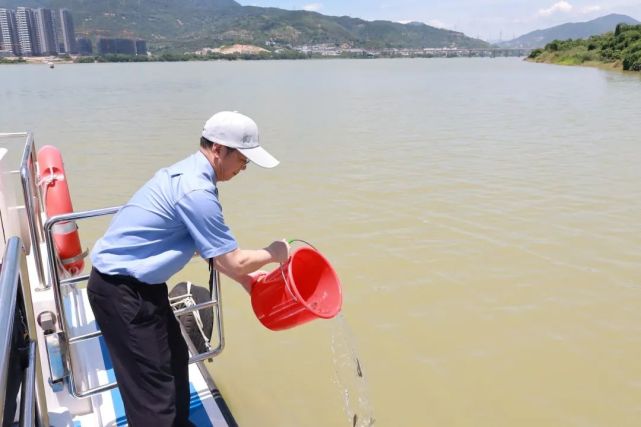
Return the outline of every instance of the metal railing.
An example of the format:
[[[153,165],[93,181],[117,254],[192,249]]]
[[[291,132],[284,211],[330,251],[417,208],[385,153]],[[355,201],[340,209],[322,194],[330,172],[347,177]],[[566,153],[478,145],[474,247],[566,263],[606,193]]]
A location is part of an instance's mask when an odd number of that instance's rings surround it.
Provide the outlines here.
[[[43,266],[40,245],[42,238],[39,231],[42,227],[41,219],[39,213],[40,200],[38,198],[39,192],[37,188],[36,178],[37,174],[35,169],[37,162],[35,150],[35,140],[32,132],[18,132],[16,133],[0,133],[0,138],[10,138],[25,137],[25,142],[19,169],[25,204],[25,208],[29,227],[30,241],[30,250],[34,250],[34,257],[39,281],[38,285],[45,283]]]
[[[11,356],[12,344],[12,338],[14,331],[14,320],[16,316],[18,293],[18,284],[22,284],[22,292],[25,306],[30,305],[30,297],[29,290],[20,279],[20,258],[23,254],[21,241],[19,237],[11,237],[7,243],[0,273],[0,402],[6,402],[7,394],[9,365]],[[24,371],[21,388],[20,409],[20,426],[35,426],[36,403],[38,392],[36,384],[38,360],[38,348],[34,330],[29,329],[29,340],[28,365]],[[44,410],[44,415],[38,410],[39,425],[48,425],[45,402],[39,401],[37,406]],[[4,425],[4,409],[0,413],[0,425]],[[25,312],[29,308],[25,307]]]
[[[61,280],[57,263],[55,244],[53,238],[53,230],[55,225],[61,222],[73,221],[114,214],[121,208],[119,207],[108,208],[58,215],[48,218],[44,225],[44,235],[48,256],[49,275],[50,282],[47,283],[47,288],[53,288],[56,307],[59,314],[59,327],[65,340],[63,346],[71,346],[90,339],[94,339],[101,336],[101,332],[97,331],[77,336],[71,336],[64,307],[61,285],[75,284],[88,280],[89,275],[80,276]],[[214,286],[212,290],[211,300],[203,303],[175,311],[177,317],[205,308],[213,307],[215,312],[218,346],[212,350],[199,354],[195,354],[189,359],[189,363],[200,363],[207,359],[211,359],[221,353],[224,347],[224,337],[222,319],[222,313],[220,297],[220,278],[217,270],[214,275]],[[70,393],[77,398],[85,398],[115,388],[118,384],[115,382],[79,391],[73,372],[73,359],[70,351],[64,351],[66,370],[68,376]]]
[[[224,332],[222,314],[222,308],[220,296],[221,295],[220,282],[220,275],[218,271],[214,269],[213,276],[213,280],[212,295],[210,295],[211,300],[206,302],[184,308],[174,311],[175,316],[178,317],[205,308],[213,307],[215,314],[217,333],[217,339],[218,343],[217,347],[203,353],[199,354],[193,346],[190,346],[190,352],[194,355],[189,359],[189,363],[199,363],[199,367],[202,369],[200,362],[213,358],[222,352],[225,344],[224,339]],[[185,335],[186,331],[181,322],[179,322],[183,335],[187,344],[191,344],[191,339]]]
[[[35,181],[37,175],[35,170],[37,159],[36,159],[34,138],[32,132],[26,133],[26,142],[21,161],[20,172],[26,211],[29,226],[29,230],[31,242],[31,249],[33,252],[38,278],[38,288],[43,289],[39,286],[45,282],[42,256],[40,246],[42,238],[39,232],[42,228],[38,196],[39,192]]]
[[[19,169],[27,218],[29,226],[29,242],[23,242],[19,237],[10,237],[5,248],[5,259],[2,265],[4,274],[9,274],[9,270],[4,271],[4,266],[9,265],[18,270],[18,276],[21,287],[24,310],[24,315],[27,325],[28,335],[33,342],[29,344],[29,352],[28,356],[29,364],[24,378],[23,391],[27,393],[26,400],[21,400],[21,425],[33,425],[33,406],[30,402],[35,393],[36,415],[39,425],[49,425],[47,406],[37,343],[37,332],[31,292],[30,279],[27,266],[26,255],[33,251],[38,281],[36,285],[36,290],[42,290],[44,274],[40,246],[42,241],[40,212],[38,195],[39,193],[36,182],[36,167],[35,142],[32,132],[19,132],[15,133],[0,133],[0,139],[24,137],[24,145]],[[10,260],[7,252],[16,250],[12,245],[16,245],[23,253],[18,256],[16,261]],[[25,386],[35,381],[35,388]],[[11,271],[11,279],[6,275],[8,281],[13,279],[13,271]],[[3,289],[7,289],[7,285],[3,282]],[[1,319],[6,319],[4,311]],[[8,331],[3,326],[1,331]]]

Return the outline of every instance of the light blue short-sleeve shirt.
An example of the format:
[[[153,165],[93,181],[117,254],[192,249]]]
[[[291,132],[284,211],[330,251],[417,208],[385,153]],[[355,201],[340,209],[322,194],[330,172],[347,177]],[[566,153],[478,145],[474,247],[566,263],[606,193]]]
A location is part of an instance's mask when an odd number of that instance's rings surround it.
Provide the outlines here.
[[[151,180],[147,182],[115,216],[106,233],[95,245],[91,254],[93,266],[103,274],[132,276],[140,281],[151,284],[163,283],[184,267],[197,251],[205,260],[233,251],[238,245],[229,228],[225,224],[216,186],[216,177],[212,166],[202,152],[198,152],[167,168],[159,170]]]

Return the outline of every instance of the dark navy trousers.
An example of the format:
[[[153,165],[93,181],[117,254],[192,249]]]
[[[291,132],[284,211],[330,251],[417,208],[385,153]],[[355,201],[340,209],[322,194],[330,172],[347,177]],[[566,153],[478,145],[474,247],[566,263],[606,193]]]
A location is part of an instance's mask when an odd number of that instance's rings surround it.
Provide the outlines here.
[[[166,284],[145,284],[130,276],[106,275],[93,268],[90,276],[88,286],[88,297],[97,322],[100,328],[109,352],[130,427],[179,427],[194,426],[189,420],[190,393],[188,375],[188,365],[189,353],[178,324],[169,304]]]

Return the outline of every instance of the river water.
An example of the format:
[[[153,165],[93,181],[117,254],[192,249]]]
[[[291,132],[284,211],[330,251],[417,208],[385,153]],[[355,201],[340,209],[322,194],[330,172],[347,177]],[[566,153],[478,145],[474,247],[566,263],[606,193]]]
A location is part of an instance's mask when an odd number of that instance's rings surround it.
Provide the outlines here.
[[[0,131],[34,130],[38,147],[50,143],[62,148],[75,208],[80,210],[121,204],[158,169],[195,152],[202,123],[218,109],[240,110],[258,121],[263,143],[282,163],[276,170],[262,170],[254,165],[220,189],[226,218],[243,248],[258,248],[277,238],[300,238],[313,242],[333,264],[344,285],[344,317],[367,384],[367,402],[379,426],[638,426],[641,416],[641,75],[531,63],[515,59],[405,59],[121,64],[26,65],[0,67]],[[348,417],[332,349],[336,329],[333,321],[317,321],[288,331],[272,332],[260,326],[241,287],[227,280],[222,285],[226,348],[210,367],[238,422],[244,426],[349,426],[354,421]],[[174,279],[207,284],[205,263],[195,260]],[[90,246],[106,224],[81,224],[82,239]]]

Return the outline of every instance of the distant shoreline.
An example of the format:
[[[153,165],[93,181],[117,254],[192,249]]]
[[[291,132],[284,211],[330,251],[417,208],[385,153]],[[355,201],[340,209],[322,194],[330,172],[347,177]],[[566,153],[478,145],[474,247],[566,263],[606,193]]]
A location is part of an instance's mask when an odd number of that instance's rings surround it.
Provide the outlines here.
[[[554,65],[569,66],[579,66],[583,67],[596,68],[608,71],[618,71],[628,73],[639,73],[635,71],[624,70],[621,61],[613,62],[588,61],[581,63],[569,63],[565,61],[559,60],[555,60],[551,58],[547,58],[543,59],[538,58],[534,59],[530,58],[523,59],[528,62],[534,63],[538,63]]]
[[[206,48],[196,52],[178,53],[165,53],[141,55],[119,54],[73,55],[38,57],[0,57],[0,63],[13,64],[17,63],[44,64],[95,63],[116,62],[170,62],[224,60],[228,61],[241,60],[293,60],[316,59],[366,59],[389,58],[493,57],[521,57],[529,53],[529,50],[495,48],[483,49],[461,48],[391,48],[380,50],[371,50],[351,48],[326,48],[322,46],[312,46],[311,50],[288,49],[279,49],[271,51],[252,45],[236,44],[219,48]]]
[[[69,59],[63,59],[56,57],[25,57],[21,58],[9,57],[0,57],[0,65],[16,65],[21,64],[46,65],[76,64],[99,63],[145,63],[168,62],[199,62],[222,61],[269,61],[292,60],[330,60],[353,59],[365,60],[388,59],[434,59],[445,58],[449,59],[462,58],[485,58],[489,59],[496,58],[526,58],[522,56],[431,56],[427,55],[369,56],[307,56],[287,57],[283,56],[251,55],[243,55],[212,57],[181,57],[177,58],[157,57],[142,57],[146,59],[138,59],[134,56],[114,58],[95,56],[85,56]]]
[[[52,56],[48,57],[0,57],[0,64],[46,64],[53,63],[54,65],[61,64],[69,64],[74,63],[73,59],[64,59],[59,57]]]
[[[87,56],[71,59],[62,59],[55,57],[27,57],[19,58],[13,57],[5,58],[0,58],[0,65],[16,65],[20,64],[43,65],[81,64],[100,63],[146,63],[169,62],[199,62],[222,61],[268,61],[291,60],[335,59],[374,59],[376,58],[353,57],[290,57],[292,58],[250,55],[241,55],[239,56],[216,57],[188,58],[175,58],[145,57],[145,59],[137,59],[134,56],[123,58],[112,59],[107,57],[95,56]]]

